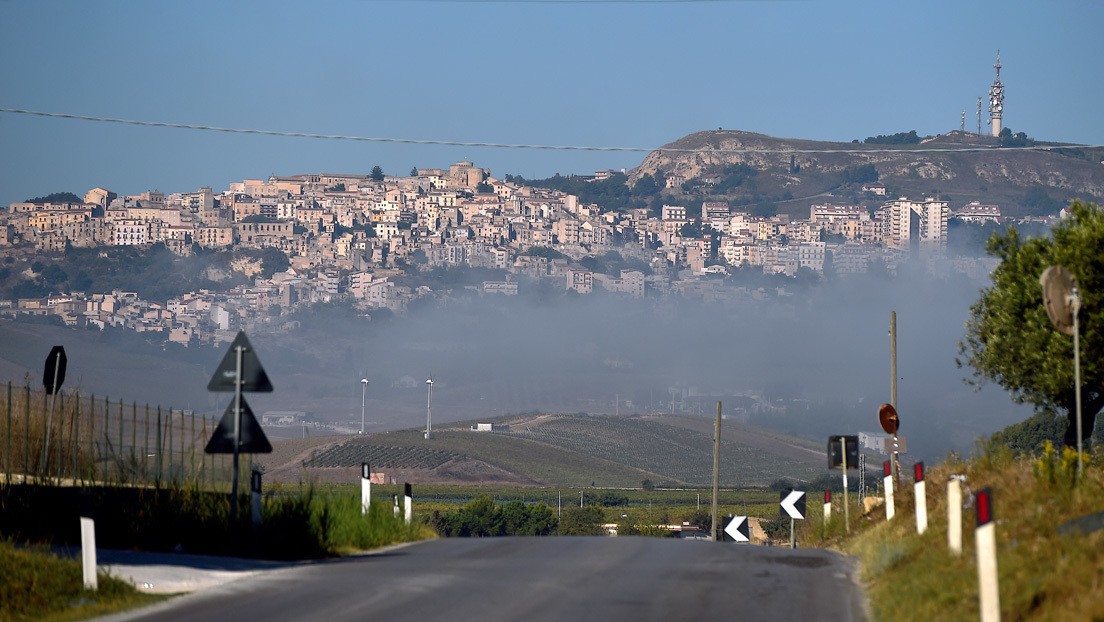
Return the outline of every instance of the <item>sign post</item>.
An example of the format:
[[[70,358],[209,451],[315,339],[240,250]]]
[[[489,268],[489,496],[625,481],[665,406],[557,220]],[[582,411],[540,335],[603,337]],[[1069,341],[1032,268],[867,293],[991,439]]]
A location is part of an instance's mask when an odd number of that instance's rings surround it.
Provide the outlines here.
[[[241,394],[246,391],[253,392],[270,392],[274,389],[244,332],[240,330],[208,384],[208,392],[234,392],[234,401],[206,447],[206,453],[233,453],[233,468],[231,498],[231,516],[234,521],[237,516],[239,465],[240,453],[268,453],[273,449],[250,411],[248,419],[256,429],[251,431],[257,444],[252,447],[242,447],[242,422],[243,408],[249,412]],[[224,451],[226,431],[222,429],[225,422],[232,431],[231,452]],[[227,423],[227,415],[232,420]]]
[[[847,472],[848,468],[856,468],[859,462],[858,435],[851,436],[838,436],[829,438],[828,445],[829,468],[842,468],[844,496],[845,530],[849,533],[849,500]],[[838,437],[838,451],[836,450],[835,441]],[[829,500],[826,495],[826,505]],[[827,506],[829,513],[831,507]]]
[[[54,346],[46,359],[43,378],[44,391],[51,396],[50,404],[46,414],[46,420],[42,460],[40,467],[40,476],[45,476],[49,454],[49,445],[52,426],[52,416],[56,399],[56,395],[64,380],[67,358],[63,346]]]
[[[794,519],[805,520],[805,491],[785,490],[780,492],[780,512],[783,516],[787,516],[791,519],[790,522],[791,527],[790,534],[790,548],[795,549]]]

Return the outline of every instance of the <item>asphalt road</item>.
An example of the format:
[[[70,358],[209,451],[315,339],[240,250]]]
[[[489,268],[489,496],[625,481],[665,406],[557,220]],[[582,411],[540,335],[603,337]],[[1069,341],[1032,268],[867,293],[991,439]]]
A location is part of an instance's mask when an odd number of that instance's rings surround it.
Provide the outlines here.
[[[526,621],[600,620],[607,622],[653,620],[862,620],[867,618],[855,560],[834,552],[814,549],[798,550],[734,544],[626,537],[483,538],[438,539],[361,556],[272,568],[143,609],[108,618],[114,620],[200,621],[231,620],[323,620],[327,622],[379,620]]]

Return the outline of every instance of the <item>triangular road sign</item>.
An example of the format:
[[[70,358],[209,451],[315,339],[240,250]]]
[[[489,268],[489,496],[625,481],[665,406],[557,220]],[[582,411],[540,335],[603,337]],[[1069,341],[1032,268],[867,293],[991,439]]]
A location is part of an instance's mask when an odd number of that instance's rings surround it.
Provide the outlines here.
[[[207,391],[218,392],[232,392],[236,390],[237,370],[237,348],[242,348],[242,379],[241,392],[273,392],[273,387],[254,350],[243,331],[240,330],[208,384]]]
[[[724,533],[737,542],[749,542],[749,527],[746,516],[734,516],[724,528]]]
[[[783,490],[780,494],[780,508],[782,516],[794,519],[804,519],[806,506],[805,492],[793,490],[789,491]]]
[[[272,447],[244,398],[241,401],[241,409],[239,453],[272,453]],[[223,453],[234,453],[234,408],[232,402],[228,407],[205,448],[205,452],[210,454]]]

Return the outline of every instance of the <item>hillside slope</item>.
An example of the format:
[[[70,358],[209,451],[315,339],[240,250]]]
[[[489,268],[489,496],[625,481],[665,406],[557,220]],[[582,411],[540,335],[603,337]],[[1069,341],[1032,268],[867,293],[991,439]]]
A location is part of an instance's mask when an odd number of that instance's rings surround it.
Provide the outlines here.
[[[274,454],[254,457],[264,465],[269,479],[294,482],[303,479],[356,482],[362,462],[368,462],[374,472],[382,472],[396,480],[430,484],[457,484],[639,487],[645,478],[663,486],[708,486],[712,480],[713,424],[706,418],[682,416],[655,417],[546,414],[502,418],[495,422],[510,427],[508,432],[474,432],[467,423],[437,428],[428,442],[419,430],[405,430],[360,436],[276,441]],[[809,481],[826,474],[824,454],[811,443],[747,426],[725,426],[722,433],[720,482],[726,487],[765,486],[782,479]]]
[[[959,132],[928,138],[918,144],[893,146],[872,144],[826,142],[772,137],[734,129],[697,132],[668,144],[649,154],[629,176],[633,182],[645,174],[697,178],[709,174],[723,175],[726,167],[744,163],[759,173],[721,196],[703,195],[710,199],[728,199],[738,204],[753,204],[764,200],[774,202],[781,213],[807,214],[808,205],[816,202],[860,200],[859,184],[849,183],[841,175],[847,170],[871,163],[878,172],[878,182],[887,186],[889,194],[919,198],[938,195],[959,204],[972,200],[1000,205],[1005,215],[1018,216],[1041,211],[1046,214],[1053,205],[1076,197],[1100,203],[1104,197],[1104,150],[1077,147],[1051,150],[999,149],[995,139]],[[1058,144],[1036,143],[1057,148]]]

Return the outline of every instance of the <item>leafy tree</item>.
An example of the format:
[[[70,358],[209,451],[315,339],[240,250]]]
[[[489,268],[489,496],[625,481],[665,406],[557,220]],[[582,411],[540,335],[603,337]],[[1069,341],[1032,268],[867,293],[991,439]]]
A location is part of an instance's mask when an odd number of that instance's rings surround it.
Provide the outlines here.
[[[700,238],[702,235],[702,229],[700,219],[695,218],[689,221],[682,226],[679,231],[679,235],[684,238],[693,239]]]
[[[409,174],[410,177],[416,177],[418,174],[418,170],[416,166],[414,168],[413,166]]]
[[[633,194],[639,196],[651,196],[655,194],[659,191],[659,187],[656,182],[655,178],[650,174],[645,174],[633,185]]]
[[[1065,431],[1067,427],[1065,419],[1050,410],[1044,410],[1035,414],[1025,421],[1008,426],[1003,430],[994,435],[994,441],[1022,453],[1039,454],[1045,441],[1050,441],[1054,446],[1062,442]]]
[[[596,505],[587,505],[583,507],[571,506],[564,509],[559,524],[559,535],[604,535],[605,531],[603,527],[604,517],[601,507]]]
[[[494,186],[484,181],[477,184],[476,188],[476,192],[481,193],[494,193]]]
[[[873,163],[867,164],[854,166],[845,168],[841,174],[841,180],[843,184],[854,183],[864,183],[878,181],[878,173]]]
[[[45,196],[32,198],[27,200],[28,203],[83,203],[83,199],[72,192],[56,192]]]
[[[290,266],[290,261],[286,254],[282,251],[273,247],[267,247],[262,250],[261,272],[261,276],[266,279],[271,279],[275,273],[286,271]]]
[[[866,144],[882,144],[889,145],[912,144],[917,144],[921,141],[915,129],[910,131],[898,133],[890,135],[880,135],[866,138],[863,142]]]
[[[991,275],[992,287],[982,290],[980,299],[971,307],[964,340],[959,342],[958,367],[968,366],[974,369],[968,383],[979,385],[990,380],[1010,392],[1014,402],[1033,404],[1037,413],[1050,409],[1065,411],[1069,423],[1064,438],[1066,446],[1076,445],[1075,398],[1072,339],[1052,326],[1044,309],[1039,278],[1046,266],[1059,265],[1069,270],[1078,281],[1083,303],[1080,314],[1083,441],[1091,436],[1096,416],[1104,406],[1104,364],[1100,355],[1104,346],[1104,307],[1101,293],[1104,289],[1104,214],[1096,205],[1073,201],[1070,206],[1071,217],[1053,227],[1051,239],[1043,237],[1022,239],[1016,228],[992,236],[987,245],[987,253],[1000,258],[1002,262]]]
[[[371,170],[369,177],[374,181],[383,181],[385,175],[382,169],[379,165],[375,165]]]
[[[540,257],[545,257],[549,259],[558,259],[566,257],[562,253],[550,247],[540,246],[531,246],[524,254],[529,256]]]
[[[1035,145],[1035,141],[1027,136],[1025,132],[1019,132],[1013,133],[1009,127],[1004,127],[999,134],[1000,147],[1026,147]]]

